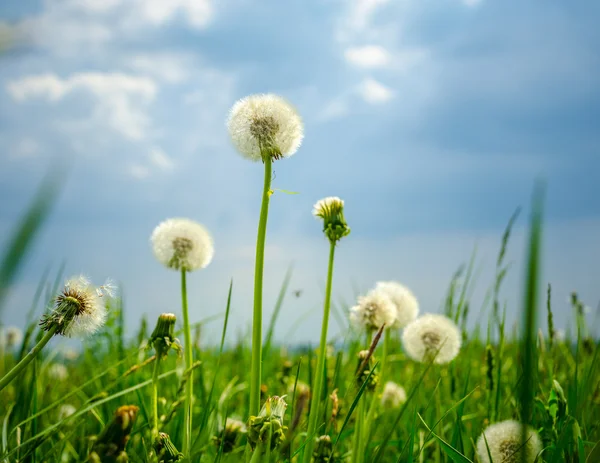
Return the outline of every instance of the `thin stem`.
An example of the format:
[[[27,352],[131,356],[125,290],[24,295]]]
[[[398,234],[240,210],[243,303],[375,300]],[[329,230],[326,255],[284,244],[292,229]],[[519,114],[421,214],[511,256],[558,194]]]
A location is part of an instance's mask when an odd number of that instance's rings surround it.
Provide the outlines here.
[[[250,385],[249,412],[249,416],[258,416],[260,405],[261,372],[262,364],[262,305],[263,283],[264,253],[270,194],[270,189],[272,173],[272,160],[270,156],[265,156],[264,163],[265,168],[264,175],[264,183],[256,247],[254,294],[252,348],[251,375]]]
[[[390,337],[391,337],[390,328],[384,328],[384,335],[383,348],[381,364],[380,384],[384,387],[386,380],[386,372],[387,360],[389,351]]]
[[[185,344],[185,358],[186,370],[188,373],[185,390],[185,405],[183,453],[190,461],[192,422],[192,405],[193,383],[193,371],[192,369],[193,357],[191,331],[189,321],[187,297],[186,276],[186,271],[182,268],[181,273],[182,312],[183,317]]]
[[[317,424],[320,413],[320,399],[324,382],[324,374],[326,354],[328,325],[330,309],[335,248],[335,241],[330,241],[330,247],[327,280],[320,343],[318,354],[316,371],[309,416],[309,421],[307,435],[307,442],[304,451],[303,463],[309,463],[311,458],[317,429]]]
[[[158,424],[158,384],[159,366],[162,355],[158,352],[156,352],[156,357],[154,366],[153,371],[152,384],[153,394],[152,398],[153,412],[153,422],[152,437],[154,438],[158,437],[158,431],[159,433]]]
[[[0,391],[1,391],[24,370],[27,365],[34,359],[54,335],[58,328],[58,325],[54,324],[50,328],[41,339],[22,360],[9,371],[0,381]]]

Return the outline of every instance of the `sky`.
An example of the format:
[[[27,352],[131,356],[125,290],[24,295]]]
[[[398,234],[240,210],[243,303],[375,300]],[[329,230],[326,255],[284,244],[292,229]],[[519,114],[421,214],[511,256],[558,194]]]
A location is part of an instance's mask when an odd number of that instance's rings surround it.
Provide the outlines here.
[[[61,195],[12,288],[2,323],[23,326],[25,310],[46,267],[55,273],[64,260],[67,274],[84,273],[99,285],[108,276],[122,285],[128,331],[134,334],[144,313],[151,322],[162,312],[180,313],[179,276],[154,260],[148,240],[155,225],[168,217],[189,217],[207,226],[215,241],[215,256],[211,265],[188,276],[191,321],[223,313],[230,280],[234,280],[230,336],[248,331],[251,322],[254,251],[263,175],[262,165],[245,160],[233,150],[224,122],[234,101],[252,93],[277,93],[296,106],[305,124],[304,144],[293,157],[275,162],[273,186],[278,189],[272,197],[267,236],[264,309],[267,324],[287,267],[294,264],[290,290],[302,290],[300,297],[288,293],[276,331],[278,340],[290,344],[318,340],[328,244],[310,210],[318,198],[342,196],[351,233],[338,245],[333,293],[340,314],[331,324],[331,335],[348,331],[343,312],[379,280],[397,280],[410,287],[417,297],[422,312],[440,312],[453,273],[475,253],[476,280],[471,298],[471,324],[488,318],[483,299],[494,278],[494,267],[506,223],[517,207],[523,207],[511,237],[507,258],[511,267],[501,295],[511,324],[520,319],[522,284],[530,199],[536,179],[546,181],[542,287],[552,283],[556,325],[563,329],[573,322],[567,298],[573,290],[595,312],[600,300],[600,30],[596,27],[600,4],[592,0],[578,2],[497,0],[153,0],[8,0],[0,3],[0,37],[11,37],[12,46],[0,55],[0,250],[6,242],[48,168],[63,162]],[[215,320],[204,330],[206,343],[218,339],[222,319]]]

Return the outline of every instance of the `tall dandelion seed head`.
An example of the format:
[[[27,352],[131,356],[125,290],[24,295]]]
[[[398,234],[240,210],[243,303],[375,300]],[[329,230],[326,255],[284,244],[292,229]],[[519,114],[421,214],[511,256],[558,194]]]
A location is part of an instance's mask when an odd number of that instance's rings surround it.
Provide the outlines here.
[[[393,281],[388,281],[386,282],[377,282],[376,289],[383,291],[388,295],[394,304],[396,309],[396,318],[393,327],[401,329],[417,318],[419,311],[418,301],[414,295],[408,288],[401,284]]]
[[[324,233],[330,241],[335,242],[339,241],[342,237],[346,236],[351,232],[345,220],[343,211],[345,202],[338,197],[327,197],[318,201],[313,208],[313,215],[318,218],[322,218],[324,223],[323,230]]]
[[[172,218],[164,221],[155,228],[151,236],[152,249],[157,260],[167,267],[176,270],[192,271],[197,269],[206,267],[212,260],[214,253],[213,241],[207,230],[198,223],[186,218]]]
[[[381,398],[381,403],[384,408],[397,408],[407,400],[407,397],[405,389],[392,381],[388,381],[384,386]]]
[[[253,161],[260,161],[269,155],[273,160],[291,156],[297,151],[301,144],[303,137],[303,122],[293,106],[284,99],[274,94],[257,94],[248,96],[237,101],[231,109],[227,123],[227,127],[232,141],[235,147],[242,156]]]
[[[358,304],[350,309],[350,321],[355,327],[370,330],[377,330],[383,325],[390,326],[394,323],[396,315],[395,305],[386,293],[375,289],[370,291],[364,296],[358,297]]]
[[[105,294],[92,285],[85,276],[79,275],[66,281],[63,289],[56,298],[53,310],[42,317],[40,324],[44,330],[48,331],[56,326],[56,334],[72,337],[84,337],[95,332],[104,324],[107,313],[105,304],[106,300]]]
[[[419,362],[428,362],[435,356],[434,363],[439,364],[445,364],[450,362],[458,355],[461,345],[461,334],[459,328],[448,318],[442,315],[432,314],[425,314],[406,326],[403,332],[403,347],[408,356]]]
[[[542,449],[542,442],[537,432],[527,426],[526,442],[522,442],[523,425],[515,420],[507,420],[488,426],[484,431],[477,441],[477,451],[479,458],[482,463],[490,463],[490,454],[494,463],[519,463],[523,462],[532,463],[535,461],[536,457]]]

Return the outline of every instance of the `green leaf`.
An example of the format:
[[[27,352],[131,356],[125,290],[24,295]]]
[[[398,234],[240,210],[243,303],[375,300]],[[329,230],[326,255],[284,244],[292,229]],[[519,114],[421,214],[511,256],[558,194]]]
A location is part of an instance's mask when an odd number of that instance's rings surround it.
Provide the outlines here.
[[[473,463],[472,461],[453,447],[432,431],[429,428],[423,419],[419,414],[419,417],[424,425],[429,431],[431,435],[432,435],[437,439],[440,444],[443,451],[453,462],[458,463]]]

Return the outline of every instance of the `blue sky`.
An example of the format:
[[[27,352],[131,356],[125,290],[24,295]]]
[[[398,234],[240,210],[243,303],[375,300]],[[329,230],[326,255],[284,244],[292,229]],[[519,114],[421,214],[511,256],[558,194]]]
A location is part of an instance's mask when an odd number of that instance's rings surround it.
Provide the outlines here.
[[[557,323],[564,328],[570,319],[567,298],[572,289],[593,309],[600,300],[600,138],[597,125],[600,118],[600,33],[595,24],[600,5],[590,0],[567,5],[556,0],[526,3],[513,0],[297,0],[283,1],[219,0],[54,0],[1,2],[0,34],[15,36],[15,46],[0,58],[0,246],[4,242],[48,167],[60,158],[67,162],[62,196],[12,291],[4,323],[23,324],[20,301],[27,300],[46,266],[66,260],[68,273],[84,272],[100,283],[107,275],[123,283],[129,327],[136,327],[142,312],[152,319],[163,311],[179,311],[177,276],[153,261],[147,238],[157,223],[170,216],[187,216],[205,224],[215,237],[216,255],[209,268],[191,275],[190,303],[194,320],[222,311],[230,278],[234,279],[233,330],[245,330],[251,318],[254,243],[262,180],[262,166],[245,161],[232,149],[224,124],[229,107],[239,98],[255,92],[278,92],[296,105],[305,122],[305,142],[296,155],[276,163],[274,186],[301,194],[274,194],[267,238],[265,310],[268,317],[286,268],[294,261],[292,288],[303,288],[302,297],[286,302],[278,334],[290,342],[316,339],[328,247],[311,212],[312,203],[323,196],[338,195],[346,200],[346,215],[353,232],[339,247],[334,290],[335,298],[351,304],[356,286],[363,292],[381,279],[396,279],[413,288],[424,312],[438,312],[452,274],[477,247],[478,278],[471,311],[478,312],[491,279],[504,225],[517,206],[527,207],[535,178],[544,178],[548,185],[544,250],[544,281],[553,283]],[[508,257],[513,263],[504,293],[511,321],[518,316],[527,209],[518,220]],[[305,312],[312,314],[301,323],[296,321]]]

